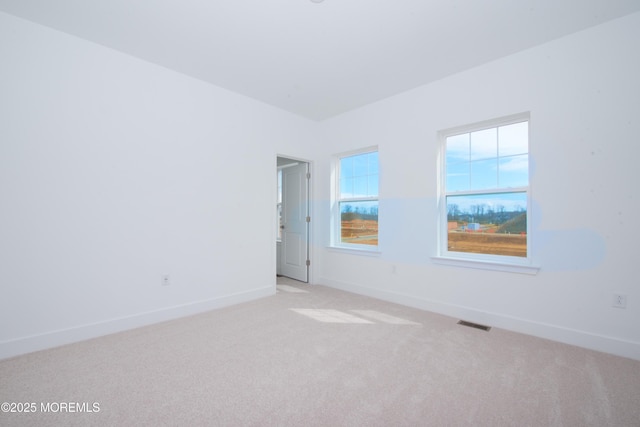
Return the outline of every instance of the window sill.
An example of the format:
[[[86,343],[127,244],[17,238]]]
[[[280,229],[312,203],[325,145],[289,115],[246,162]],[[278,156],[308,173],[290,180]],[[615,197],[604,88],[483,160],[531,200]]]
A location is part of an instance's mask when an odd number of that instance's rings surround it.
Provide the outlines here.
[[[540,266],[522,265],[507,263],[503,263],[492,261],[474,260],[439,256],[430,258],[436,264],[468,268],[488,270],[508,272],[518,273],[522,274],[535,275],[539,272]]]
[[[331,252],[344,253],[356,255],[371,256],[380,256],[381,254],[377,247],[369,248],[365,247],[339,246],[329,246],[325,248]]]

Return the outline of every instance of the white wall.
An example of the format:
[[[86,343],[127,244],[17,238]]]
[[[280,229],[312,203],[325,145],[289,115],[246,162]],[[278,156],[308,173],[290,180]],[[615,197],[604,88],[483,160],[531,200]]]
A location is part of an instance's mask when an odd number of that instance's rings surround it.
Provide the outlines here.
[[[317,124],[252,100],[91,43],[0,13],[0,306],[0,358],[275,293],[275,180],[276,153],[311,158],[308,148],[317,137]],[[161,287],[161,275],[170,274],[171,286]]]
[[[638,256],[640,199],[638,193],[640,150],[640,48],[640,14],[635,14],[453,76],[323,122],[324,153],[318,158],[318,211],[323,216],[316,223],[316,236],[326,236],[317,249],[317,282],[488,324],[640,359],[640,291],[637,270]],[[527,111],[531,112],[531,187],[534,203],[529,215],[533,221],[532,246],[534,261],[542,268],[536,276],[435,265],[429,257],[436,255],[436,172],[438,147],[435,135],[439,130]],[[330,160],[332,154],[378,144],[380,156],[380,257],[354,255],[325,249],[328,244]],[[628,309],[611,308],[614,291],[628,295]]]

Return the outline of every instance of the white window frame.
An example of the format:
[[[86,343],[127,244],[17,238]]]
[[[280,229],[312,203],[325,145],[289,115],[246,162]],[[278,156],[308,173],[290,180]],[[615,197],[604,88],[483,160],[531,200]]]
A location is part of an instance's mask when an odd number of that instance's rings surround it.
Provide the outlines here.
[[[448,137],[479,131],[522,122],[528,122],[528,145],[527,152],[530,160],[531,125],[530,114],[527,112],[448,129],[438,132],[439,153],[438,160],[438,243],[437,256],[431,258],[435,263],[463,267],[505,271],[529,274],[537,274],[539,267],[535,266],[532,256],[532,249],[533,241],[531,231],[534,214],[531,201],[531,184],[530,173],[528,177],[528,185],[520,187],[457,191],[446,193],[446,142]],[[462,195],[513,193],[526,192],[527,204],[527,256],[523,257],[448,251],[448,242],[447,196]]]
[[[340,203],[352,201],[354,202],[369,201],[377,201],[379,210],[380,193],[379,195],[380,169],[378,172],[378,197],[359,197],[341,198],[340,184],[341,180],[340,171],[340,164],[342,159],[358,155],[377,152],[379,156],[379,151],[377,146],[368,147],[335,155],[333,159],[333,182],[331,198],[332,202],[331,229],[331,240],[330,247],[334,249],[353,251],[357,253],[370,254],[375,254],[379,253],[380,242],[379,240],[380,236],[378,227],[378,245],[348,243],[342,242],[341,235],[341,222]],[[378,209],[378,225],[380,222],[380,214]]]

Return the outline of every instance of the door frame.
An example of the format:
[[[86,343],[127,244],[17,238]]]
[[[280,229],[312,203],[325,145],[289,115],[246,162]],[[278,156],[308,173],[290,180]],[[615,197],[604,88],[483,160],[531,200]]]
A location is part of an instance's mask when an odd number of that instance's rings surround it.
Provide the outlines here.
[[[315,262],[313,249],[314,245],[313,234],[315,217],[314,206],[312,202],[313,198],[313,187],[314,173],[313,162],[310,160],[294,156],[283,154],[276,154],[276,172],[283,167],[278,166],[278,159],[282,158],[293,162],[306,163],[310,177],[308,181],[308,185],[307,198],[306,202],[308,207],[308,215],[310,216],[311,220],[307,228],[307,252],[310,263],[307,272],[307,284],[314,284],[313,276]],[[277,267],[277,241],[276,230],[273,231],[274,250],[273,262],[274,278],[276,275]],[[276,182],[275,191],[275,195],[274,199],[277,204],[277,184]],[[277,224],[277,219],[275,217],[271,224]],[[276,211],[272,208],[272,212]]]

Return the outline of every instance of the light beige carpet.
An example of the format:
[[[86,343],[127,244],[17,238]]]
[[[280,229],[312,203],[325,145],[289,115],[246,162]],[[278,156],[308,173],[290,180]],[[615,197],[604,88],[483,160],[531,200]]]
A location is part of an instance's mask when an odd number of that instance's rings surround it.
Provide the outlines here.
[[[0,402],[35,404],[35,413],[0,413],[0,426],[76,425],[135,426],[139,425],[314,426],[640,426],[640,362],[513,333],[494,328],[487,332],[458,325],[454,319],[329,288],[280,279],[276,296],[165,323],[0,361]]]

